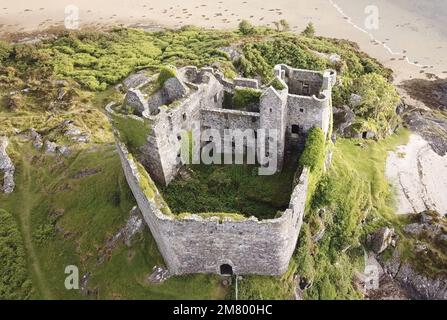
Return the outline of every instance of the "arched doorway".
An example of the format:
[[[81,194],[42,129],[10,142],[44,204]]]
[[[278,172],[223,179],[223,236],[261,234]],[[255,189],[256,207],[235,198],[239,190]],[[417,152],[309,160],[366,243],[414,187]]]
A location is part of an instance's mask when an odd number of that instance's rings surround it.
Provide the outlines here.
[[[222,264],[220,267],[220,274],[223,275],[233,275],[233,270],[231,265],[227,264]]]

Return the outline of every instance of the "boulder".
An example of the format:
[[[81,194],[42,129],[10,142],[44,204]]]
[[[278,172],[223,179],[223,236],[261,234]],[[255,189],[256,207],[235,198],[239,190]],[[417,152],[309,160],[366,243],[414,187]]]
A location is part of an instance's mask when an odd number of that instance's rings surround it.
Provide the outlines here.
[[[360,105],[362,100],[362,96],[357,94],[353,94],[355,93],[351,94],[350,99],[350,106],[352,107],[356,107]]]
[[[443,300],[447,299],[447,280],[445,276],[441,275],[431,275],[425,274],[419,271],[408,262],[404,262],[399,253],[398,249],[394,249],[392,258],[380,261],[386,273],[396,280],[409,296],[410,298],[414,299]]]
[[[343,136],[347,135],[346,134],[346,129],[352,125],[355,121],[356,117],[353,111],[347,106],[343,106],[342,108],[338,108],[334,107],[333,110],[333,117],[334,131],[335,131],[339,133]]]
[[[0,190],[1,190],[5,193],[12,193],[15,187],[14,177],[15,167],[12,161],[8,155],[6,151],[9,142],[7,138],[2,136],[0,139],[0,172],[3,172],[3,186],[0,186]]]
[[[43,145],[43,142],[42,137],[34,128],[30,128],[29,130],[29,134],[33,142],[33,146],[37,149],[41,149]]]
[[[51,141],[47,140],[44,143],[44,147],[45,153],[55,153],[58,146],[57,144]]]
[[[387,249],[387,248],[391,243],[395,235],[394,228],[382,227],[373,233],[369,235],[368,236],[367,240],[368,244],[371,248],[376,254],[380,254],[382,252]]]

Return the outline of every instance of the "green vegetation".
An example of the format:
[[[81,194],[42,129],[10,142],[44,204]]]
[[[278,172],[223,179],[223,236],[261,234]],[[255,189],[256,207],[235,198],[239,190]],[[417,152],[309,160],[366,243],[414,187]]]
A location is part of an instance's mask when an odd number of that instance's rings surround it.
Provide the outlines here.
[[[368,121],[361,123],[362,126],[359,131],[371,130],[382,136],[386,134],[397,126],[398,122],[398,117],[395,111],[400,99],[399,95],[395,87],[391,84],[381,75],[374,73],[370,73],[364,75],[356,80],[354,84],[356,92],[362,97],[360,105],[354,108],[355,113],[364,119],[368,119]]]
[[[359,50],[356,44],[347,41],[318,37],[310,24],[301,35],[256,27],[243,20],[238,32],[199,29],[191,27],[154,33],[131,29],[117,29],[106,32],[65,31],[36,45],[11,45],[0,41],[0,131],[9,135],[32,127],[44,131],[65,120],[72,120],[92,136],[92,143],[74,149],[70,158],[45,156],[17,138],[13,139],[11,152],[17,168],[17,190],[11,195],[0,195],[0,211],[6,236],[0,231],[1,254],[15,254],[12,260],[16,265],[1,265],[0,293],[5,296],[41,298],[86,298],[78,292],[66,290],[63,285],[65,265],[78,264],[82,274],[91,273],[87,286],[95,293],[87,298],[203,299],[226,297],[227,291],[218,284],[218,277],[201,275],[174,277],[159,285],[148,284],[147,279],[153,266],[164,264],[155,243],[147,229],[129,248],[120,243],[109,251],[107,243],[125,223],[129,210],[135,203],[125,180],[113,144],[111,129],[103,110],[108,101],[122,99],[113,86],[133,71],[144,69],[153,74],[167,65],[217,66],[228,76],[260,77],[265,84],[269,83],[278,90],[283,87],[274,81],[273,66],[281,62],[296,68],[322,70],[332,68],[338,71],[339,84],[334,88],[333,101],[335,106],[348,105],[352,92],[362,95],[362,104],[353,110],[358,117],[357,130],[372,129],[381,137],[398,122],[394,109],[398,96],[390,84],[391,71]],[[380,226],[397,223],[393,217],[392,192],[383,174],[386,152],[407,139],[406,131],[378,142],[339,139],[333,149],[333,165],[327,173],[322,174],[321,134],[313,129],[300,164],[310,166],[316,190],[310,200],[297,250],[286,274],[281,277],[246,276],[240,282],[240,298],[286,299],[293,296],[294,286],[293,277],[296,272],[312,287],[304,291],[305,298],[360,298],[351,285],[354,270],[362,270],[364,235]],[[191,166],[186,175],[160,190],[179,219],[193,213],[237,220],[249,215],[270,219],[287,207],[298,160],[280,174],[269,176],[258,176],[256,166]],[[129,118],[114,117],[115,126],[131,150],[143,145],[151,129],[149,124]],[[237,96],[235,105],[245,107],[260,97],[245,91]],[[235,62],[221,48],[231,46],[244,54]],[[402,241],[402,252],[411,252],[411,244],[422,239]],[[9,243],[26,251],[26,267],[20,250],[9,252]],[[94,168],[97,173],[78,178],[79,173]],[[153,195],[155,186],[149,181],[144,190]],[[278,21],[278,29],[287,30],[287,25]],[[9,92],[27,89],[9,98]],[[334,53],[341,58],[331,61],[328,57]],[[322,232],[322,238],[317,242],[311,239]],[[428,265],[430,259],[422,260]]]
[[[286,88],[284,84],[277,78],[276,77],[270,82],[269,86],[271,86],[278,91],[284,90]]]
[[[308,37],[314,37],[316,32],[315,28],[312,22],[310,22],[302,32],[302,35]]]
[[[362,142],[346,139],[339,139],[333,149],[334,154],[331,168],[322,178],[314,194],[300,237],[296,259],[303,268],[303,277],[314,284],[310,288],[304,291],[305,297],[309,299],[344,299],[361,298],[352,286],[353,274],[355,270],[363,271],[363,251],[362,244],[367,233],[374,231],[380,226],[387,225],[394,220],[394,204],[392,200],[392,190],[389,185],[384,174],[387,151],[392,150],[399,145],[406,143],[408,139],[408,131],[401,132],[380,142]],[[309,244],[309,232],[306,232],[307,227],[313,237],[324,229],[324,234],[319,242]]]
[[[239,293],[238,298],[241,300],[289,300],[294,298],[295,287],[294,276],[297,271],[297,264],[292,260],[287,271],[281,276],[243,276],[241,280],[239,280]],[[234,299],[236,297],[232,296],[230,297]]]
[[[19,223],[25,248],[28,268],[33,287],[31,298],[90,299],[209,299],[224,298],[227,292],[220,284],[217,276],[201,275],[174,277],[161,284],[149,284],[146,278],[151,274],[153,266],[164,264],[155,242],[147,229],[135,238],[131,247],[127,247],[120,241],[110,248],[109,241],[125,224],[131,208],[135,205],[135,201],[129,189],[113,144],[96,146],[94,150],[84,150],[67,159],[46,156],[35,150],[27,143],[23,143],[13,139],[12,145],[17,167],[17,189],[9,196],[0,193],[0,207],[7,210]],[[24,284],[22,293],[16,287],[13,293],[26,295],[26,273],[23,273],[23,265],[20,259],[25,259],[19,245],[20,234],[14,232],[13,219],[6,218],[4,211],[1,211],[2,222],[1,241],[3,241],[4,230],[12,230],[5,245],[0,246],[1,253],[8,253],[10,248],[19,248],[10,253],[18,256],[16,260],[8,260],[8,269],[1,269],[3,278],[3,270],[14,270],[17,279]],[[65,275],[64,270],[67,265],[79,266],[80,276],[90,272],[88,287],[91,292],[87,297],[77,290],[66,290],[64,286]],[[53,225],[52,236],[46,238],[42,244],[35,236],[41,226]],[[79,173],[95,170],[83,176]],[[13,261],[18,262],[14,267]]]
[[[176,71],[175,67],[169,66],[165,66],[160,69],[159,74],[157,80],[159,87],[163,86],[164,82],[170,78],[176,77]]]
[[[238,109],[244,109],[251,110],[252,106],[256,106],[259,105],[260,97],[262,93],[262,91],[250,88],[236,88],[232,99],[232,104],[233,108]]]
[[[17,299],[25,299],[30,297],[32,286],[29,278],[26,261],[26,256],[22,238],[15,220],[10,213],[2,209],[0,209],[0,266],[0,299],[4,300]]]
[[[151,128],[148,120],[141,118],[134,118],[131,116],[122,115],[118,114],[113,114],[112,116],[114,128],[117,129],[120,135],[120,139],[129,147],[129,149],[135,152],[142,146],[146,143],[148,135],[151,133]]]
[[[186,173],[179,176],[166,187],[159,187],[160,191],[174,214],[192,213],[209,215],[215,212],[223,212],[229,214],[240,214],[246,216],[255,216],[261,219],[274,218],[279,211],[284,211],[288,206],[292,189],[294,175],[297,167],[296,155],[286,163],[282,172],[269,176],[258,176],[258,167],[254,165],[190,165]]]
[[[299,162],[301,166],[310,168],[311,172],[317,174],[315,175],[320,175],[323,169],[325,156],[325,135],[322,129],[314,127],[308,131],[307,137],[304,150],[300,158]]]
[[[248,21],[246,20],[242,20],[239,24],[239,30],[242,35],[251,35],[255,33],[256,31],[255,27]]]

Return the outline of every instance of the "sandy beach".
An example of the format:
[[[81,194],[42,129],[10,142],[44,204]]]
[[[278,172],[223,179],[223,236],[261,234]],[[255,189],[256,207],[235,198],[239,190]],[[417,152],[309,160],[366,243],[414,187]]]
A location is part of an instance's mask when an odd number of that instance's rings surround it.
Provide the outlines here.
[[[46,0],[29,1],[25,0],[8,1],[0,0],[0,34],[8,32],[29,32],[44,29],[53,26],[62,26],[69,13],[64,12],[68,5],[75,5],[79,10],[80,27],[96,27],[121,24],[126,25],[158,25],[176,28],[186,25],[195,25],[208,28],[236,28],[241,19],[246,19],[257,25],[268,25],[280,19],[288,20],[293,30],[299,32],[311,21],[315,24],[318,34],[331,37],[348,39],[359,43],[362,49],[393,69],[396,74],[396,82],[406,79],[423,77],[427,74],[434,74],[443,78],[447,76],[447,38],[442,30],[442,23],[444,16],[434,17],[431,12],[440,12],[437,7],[420,9],[416,1],[406,1],[375,0],[374,5],[378,7],[379,23],[377,31],[368,29],[364,21],[368,16],[364,9],[372,3],[365,0],[281,0],[268,2],[260,0],[228,0],[224,1],[186,0],[131,0],[126,2],[114,0],[72,0],[68,1]],[[437,5],[444,8],[442,2]]]
[[[408,144],[400,147],[394,152],[390,152],[387,159],[386,174],[394,186],[397,194],[397,214],[418,213],[427,209],[434,210],[444,215],[447,215],[447,182],[447,155],[442,157],[434,152],[426,141],[420,136],[416,134],[412,134]]]

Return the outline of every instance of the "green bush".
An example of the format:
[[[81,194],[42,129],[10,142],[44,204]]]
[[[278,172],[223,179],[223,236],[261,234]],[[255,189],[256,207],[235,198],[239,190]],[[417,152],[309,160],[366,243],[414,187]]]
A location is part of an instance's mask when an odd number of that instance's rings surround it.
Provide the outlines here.
[[[375,73],[369,73],[359,77],[354,83],[355,92],[362,97],[360,105],[354,108],[353,109],[354,113],[368,120],[370,120],[362,126],[374,128],[375,127],[380,136],[385,136],[390,129],[393,129],[397,122],[396,108],[400,100],[399,94],[393,85],[386,80],[383,76]]]
[[[270,82],[269,86],[271,86],[275,89],[279,91],[280,91],[286,88],[282,82],[277,78],[276,77]]]
[[[169,66],[165,66],[160,69],[160,72],[157,79],[157,82],[160,87],[165,83],[165,81],[171,78],[176,77],[176,71],[175,67]]]
[[[312,22],[309,22],[305,29],[303,30],[302,35],[306,36],[307,37],[314,37],[316,31],[314,26]]]
[[[0,40],[0,62],[1,62],[7,59],[10,55],[12,51],[12,46],[9,44],[5,42]]]
[[[318,176],[322,173],[325,157],[325,136],[323,130],[320,128],[313,127],[315,128],[310,129],[307,137],[304,150],[300,158],[299,162],[301,166],[309,168],[311,172]]]
[[[259,100],[262,93],[261,91],[255,89],[249,88],[236,88],[235,91],[232,101],[234,109],[243,109],[249,107],[253,105],[259,104]]]
[[[242,20],[239,24],[239,30],[241,34],[246,35],[251,35],[255,33],[255,29],[253,25],[248,21],[246,20]]]
[[[26,260],[25,250],[20,232],[16,223],[11,214],[0,208],[0,295],[0,299],[24,299],[29,298],[32,287],[28,275]]]

